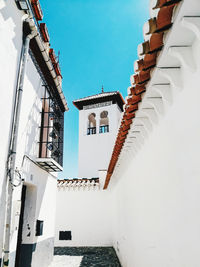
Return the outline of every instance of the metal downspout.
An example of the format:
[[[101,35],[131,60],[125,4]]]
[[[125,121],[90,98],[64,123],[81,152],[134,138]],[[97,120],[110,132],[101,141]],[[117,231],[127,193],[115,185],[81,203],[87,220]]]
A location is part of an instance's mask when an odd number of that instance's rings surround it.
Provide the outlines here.
[[[22,97],[24,82],[25,73],[27,62],[29,47],[30,41],[37,33],[36,31],[32,31],[25,39],[25,41],[22,47],[22,52],[21,63],[18,72],[18,78],[19,82],[16,91],[17,89],[16,103],[14,108],[13,121],[11,138],[10,147],[8,158],[7,181],[7,187],[6,218],[6,222],[4,234],[5,237],[4,240],[2,267],[9,267],[10,243],[11,227],[12,207],[13,191],[14,187],[13,180],[14,182],[16,168],[15,164],[16,162],[17,142],[19,127],[20,112],[21,110]]]

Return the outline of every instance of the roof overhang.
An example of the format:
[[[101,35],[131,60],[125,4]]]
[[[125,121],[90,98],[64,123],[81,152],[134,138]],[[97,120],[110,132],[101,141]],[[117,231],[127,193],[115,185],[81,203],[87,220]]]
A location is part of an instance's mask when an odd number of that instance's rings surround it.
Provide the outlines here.
[[[60,88],[59,90],[56,84],[56,82],[57,78],[53,77],[51,72],[47,64],[48,63],[49,65],[51,61],[48,54],[48,51],[41,51],[41,49],[39,46],[38,41],[42,47],[43,45],[42,40],[40,40],[39,33],[38,35],[30,40],[30,46],[31,52],[32,52],[37,64],[38,65],[43,76],[50,90],[50,92],[57,101],[60,106],[62,111],[64,112],[68,110],[68,107],[64,96]],[[31,30],[28,22],[24,22],[24,32],[27,36],[29,34]],[[46,53],[47,58],[48,56],[48,61],[45,61],[45,60],[42,53]],[[53,64],[52,66],[52,71],[53,69]]]
[[[145,137],[145,130],[152,127],[151,122],[156,120],[156,115],[161,116],[164,109],[162,105],[169,102],[170,88],[181,89],[180,66],[185,66],[193,68],[192,64],[187,64],[192,62],[192,52],[191,48],[194,35],[191,31],[195,31],[195,27],[190,26],[192,30],[188,30],[189,26],[187,22],[195,19],[200,10],[198,0],[191,4],[189,0],[188,1],[174,0],[164,0],[162,1],[156,0],[151,2],[157,5],[151,8],[150,13],[152,17],[144,28],[144,36],[145,42],[138,46],[138,54],[139,58],[134,65],[135,75],[131,75],[131,85],[128,89],[128,94],[121,122],[115,144],[108,168],[104,189],[107,189],[111,179],[118,171],[121,167],[123,162],[127,159],[127,152],[134,156],[137,151],[139,145]]]
[[[115,91],[117,92],[108,92],[83,98],[78,100],[73,101],[74,106],[78,109],[81,110],[82,110],[84,106],[100,103],[102,103],[112,101],[113,104],[117,104],[122,112],[123,110],[123,106],[125,103],[123,98],[119,91]]]

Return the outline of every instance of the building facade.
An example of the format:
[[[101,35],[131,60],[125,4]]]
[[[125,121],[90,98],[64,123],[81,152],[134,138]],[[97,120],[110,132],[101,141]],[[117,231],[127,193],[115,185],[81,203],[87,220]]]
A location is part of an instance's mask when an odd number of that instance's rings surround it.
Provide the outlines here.
[[[1,146],[0,163],[1,172],[0,179],[0,265],[11,267],[48,266],[53,257],[55,217],[55,202],[57,179],[57,172],[62,171],[63,151],[63,134],[64,112],[68,109],[66,101],[62,91],[62,78],[59,66],[53,50],[49,46],[49,35],[45,24],[41,22],[43,16],[39,1],[4,1],[0,2],[0,55],[1,59],[0,70],[1,74],[0,85],[0,121],[1,125],[0,142]]]
[[[124,100],[119,92],[115,91],[113,92],[103,92],[99,94],[80,99],[73,102],[79,111],[79,178],[59,180],[58,184],[56,218],[55,246],[112,246],[112,230],[111,223],[113,216],[113,205],[112,196],[109,190],[103,190],[104,184],[109,162],[116,137],[123,108]]]
[[[97,232],[103,234],[95,236],[100,240],[99,245],[105,244],[114,246],[123,267],[145,267],[149,266],[158,267],[163,266],[178,267],[189,266],[196,267],[200,266],[199,250],[200,226],[199,204],[200,197],[200,144],[199,140],[200,126],[199,118],[200,108],[199,102],[200,92],[199,88],[200,78],[200,7],[199,0],[150,0],[150,18],[144,26],[144,42],[138,46],[138,59],[134,64],[134,73],[131,77],[131,84],[128,88],[128,94],[121,121],[106,175],[104,190],[110,196],[102,195],[101,201],[97,202],[94,196],[84,202],[84,197],[79,199],[72,190],[79,192],[79,183],[71,181],[74,187],[68,186],[68,181],[59,182],[60,198],[60,207],[69,191],[73,194],[73,200],[75,204],[70,206],[76,217],[73,226],[77,222],[82,240],[78,240],[80,245],[98,245],[90,242]],[[70,230],[71,225],[66,225],[67,229],[62,226],[67,222],[62,219],[60,226],[61,231]],[[56,245],[70,245],[70,241],[60,241]],[[85,224],[81,224],[85,216],[89,218]],[[109,237],[102,242],[104,232]],[[99,219],[97,212],[102,213]]]
[[[92,96],[86,97],[72,102],[78,108],[79,112],[79,164],[78,169],[79,171],[78,176],[83,178],[84,177],[99,177],[99,170],[107,170],[118,128],[121,115],[123,108],[124,101],[120,93],[116,91],[117,92],[103,92],[99,94]]]
[[[144,42],[138,46],[138,59],[135,63],[135,73],[131,78],[131,85],[128,89],[128,95],[121,124],[110,162],[104,188],[112,189],[114,202],[116,206],[113,222],[113,244],[123,266],[130,267],[134,266],[141,267],[152,266],[157,267],[164,266],[177,267],[190,266],[195,267],[200,266],[199,250],[200,224],[199,207],[200,197],[200,144],[199,140],[200,124],[199,117],[200,109],[199,100],[200,66],[199,62],[200,56],[200,4],[198,0],[190,0],[178,1],[150,1],[150,18],[144,27]]]

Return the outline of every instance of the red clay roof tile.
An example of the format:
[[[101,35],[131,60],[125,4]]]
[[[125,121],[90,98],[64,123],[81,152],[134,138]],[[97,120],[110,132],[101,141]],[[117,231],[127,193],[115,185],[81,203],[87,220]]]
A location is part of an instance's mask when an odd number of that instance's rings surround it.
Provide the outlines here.
[[[155,18],[148,20],[149,26],[146,27],[151,35],[150,40],[144,42],[138,46],[138,52],[139,56],[145,56],[141,59],[137,60],[134,67],[137,74],[133,75],[134,82],[135,86],[130,87],[129,97],[125,106],[123,115],[115,144],[109,166],[104,187],[105,190],[108,186],[109,182],[115,167],[130,128],[130,126],[135,117],[135,113],[138,109],[138,104],[142,99],[141,95],[146,91],[146,85],[148,81],[151,77],[151,70],[156,66],[156,62],[158,53],[162,48],[164,44],[163,39],[164,33],[172,24],[173,11],[176,5],[174,5],[182,0],[158,0],[154,8],[162,8],[159,10],[156,20]]]

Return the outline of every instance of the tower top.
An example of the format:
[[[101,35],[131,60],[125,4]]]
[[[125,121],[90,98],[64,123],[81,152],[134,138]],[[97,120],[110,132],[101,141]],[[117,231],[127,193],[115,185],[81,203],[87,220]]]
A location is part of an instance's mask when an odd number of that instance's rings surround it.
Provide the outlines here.
[[[124,100],[120,92],[118,91],[106,92],[105,93],[102,85],[102,87],[102,92],[99,94],[94,95],[85,97],[80,99],[76,100],[73,101],[74,106],[79,110],[82,110],[84,106],[86,106],[100,103],[112,101],[112,104],[117,104],[121,110],[122,112],[123,110]]]

